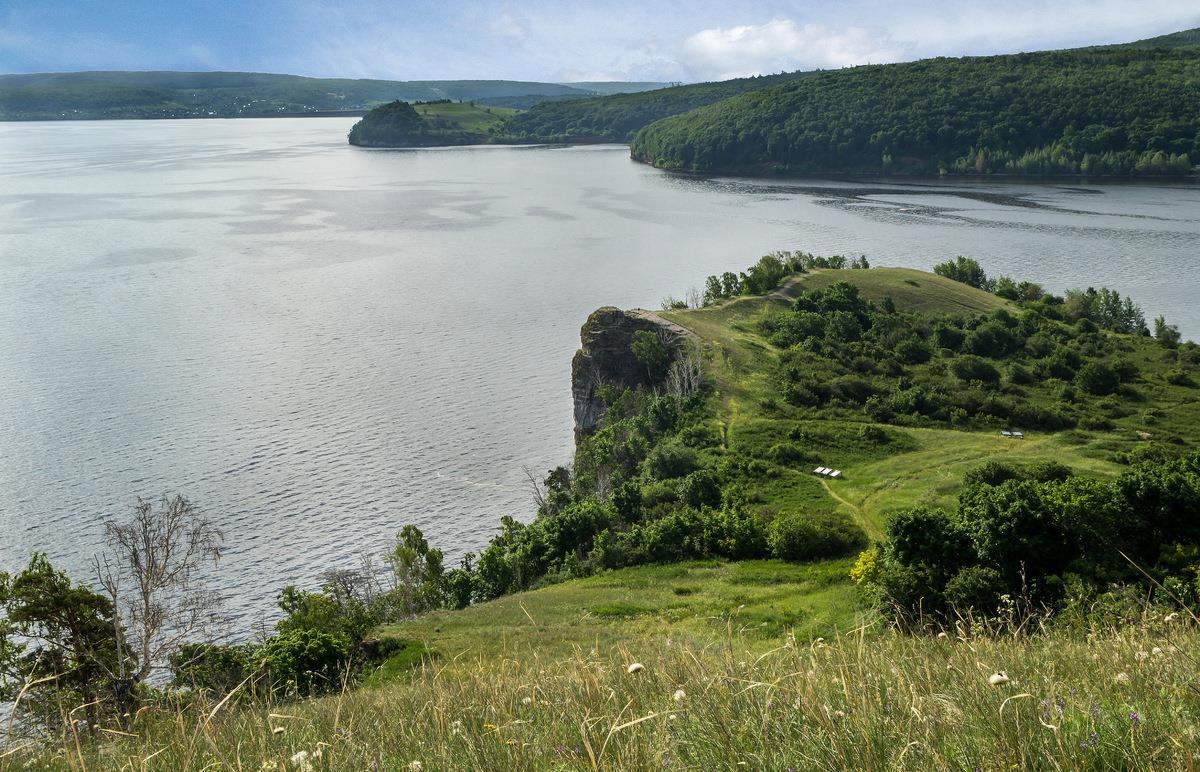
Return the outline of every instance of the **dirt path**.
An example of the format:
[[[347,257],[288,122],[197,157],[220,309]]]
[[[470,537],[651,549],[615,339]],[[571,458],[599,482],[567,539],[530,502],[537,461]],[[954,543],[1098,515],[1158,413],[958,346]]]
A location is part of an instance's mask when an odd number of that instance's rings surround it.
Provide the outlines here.
[[[860,525],[866,530],[870,532],[869,524],[864,512],[861,508],[841,496],[831,487],[826,479],[822,478],[818,478],[819,482],[824,489],[832,498],[850,509],[858,520]]]

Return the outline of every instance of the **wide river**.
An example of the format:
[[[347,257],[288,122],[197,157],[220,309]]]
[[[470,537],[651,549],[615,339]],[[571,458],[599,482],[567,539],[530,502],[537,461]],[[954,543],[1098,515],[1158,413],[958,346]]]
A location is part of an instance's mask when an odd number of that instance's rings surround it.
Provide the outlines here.
[[[81,578],[102,542],[104,519],[127,517],[135,498],[183,492],[225,530],[227,550],[217,581],[244,622],[271,616],[276,591],[289,582],[311,585],[324,568],[354,566],[360,553],[382,553],[401,524],[415,523],[453,558],[484,546],[499,516],[532,514],[522,467],[540,471],[569,460],[573,440],[568,366],[587,313],[602,305],[657,307],[666,293],[680,296],[710,273],[743,268],[774,248],[868,255],[873,264],[925,268],[960,253],[975,256],[992,273],[1039,280],[1052,290],[1106,284],[1132,295],[1150,315],[1163,313],[1190,337],[1200,336],[1200,186],[757,181],[679,177],[633,163],[620,146],[363,151],[344,143],[351,120],[335,119],[0,124],[0,568],[13,570],[39,549]]]

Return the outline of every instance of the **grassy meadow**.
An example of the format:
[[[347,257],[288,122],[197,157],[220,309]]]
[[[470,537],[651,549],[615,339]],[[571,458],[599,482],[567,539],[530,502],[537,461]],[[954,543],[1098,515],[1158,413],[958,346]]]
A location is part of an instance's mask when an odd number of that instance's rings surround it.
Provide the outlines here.
[[[1105,408],[1112,427],[1103,430],[1033,431],[1001,422],[990,428],[885,427],[893,440],[884,446],[856,441],[855,435],[865,423],[861,416],[839,414],[839,410],[796,408],[779,402],[775,377],[779,355],[759,327],[760,320],[787,307],[797,294],[843,281],[856,285],[864,298],[877,303],[890,296],[898,309],[932,313],[985,313],[1013,306],[1000,297],[935,274],[904,268],[875,268],[868,270],[817,270],[790,279],[776,292],[767,296],[739,296],[708,308],[660,312],[665,317],[696,332],[710,352],[710,374],[716,380],[721,400],[720,432],[728,449],[752,456],[765,456],[789,431],[802,433],[808,447],[819,449],[821,459],[777,468],[758,485],[759,503],[784,511],[805,507],[841,509],[853,515],[874,539],[880,536],[887,512],[921,503],[953,508],[962,474],[986,460],[997,458],[1020,463],[1054,460],[1090,476],[1115,476],[1120,468],[1113,456],[1156,440],[1184,446],[1200,439],[1200,405],[1195,388],[1170,384],[1162,375],[1169,367],[1153,340],[1128,338],[1124,358],[1138,366],[1140,399],[1131,404],[1113,399]],[[1021,389],[1022,397],[1036,403],[1051,403],[1055,398],[1047,385],[1033,384]],[[843,470],[843,479],[827,480],[810,473],[817,464]],[[1022,441],[1000,436],[1001,429],[1025,429]]]
[[[459,629],[481,645],[456,657],[433,657],[385,686],[282,705],[197,704],[139,712],[130,732],[99,745],[76,744],[69,735],[55,752],[37,754],[13,744],[4,755],[4,768],[174,770],[382,770],[815,769],[928,770],[1194,769],[1197,759],[1198,668],[1194,655],[1200,635],[1190,622],[1152,614],[1118,629],[1068,633],[992,634],[965,622],[954,635],[906,636],[868,626],[817,639],[780,634],[769,647],[752,629],[727,624],[722,634],[694,636],[644,624],[636,635],[629,626],[580,646],[568,614],[552,622],[535,593],[488,611],[509,626],[543,627],[538,636],[561,632],[568,640],[541,649]]]

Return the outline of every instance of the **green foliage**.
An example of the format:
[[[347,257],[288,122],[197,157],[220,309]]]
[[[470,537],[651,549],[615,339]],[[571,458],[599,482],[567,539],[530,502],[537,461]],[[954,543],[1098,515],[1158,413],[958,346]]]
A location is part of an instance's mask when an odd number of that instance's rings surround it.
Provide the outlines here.
[[[253,661],[253,648],[249,646],[234,646],[211,643],[187,643],[171,655],[170,666],[173,687],[209,691],[219,698],[230,693],[257,667],[258,663]]]
[[[672,87],[635,94],[624,94],[563,102],[543,102],[514,118],[506,129],[515,137],[553,141],[591,141],[598,140],[624,142],[649,123],[736,95],[804,77],[809,73],[788,73]]]
[[[995,283],[989,280],[984,270],[976,260],[963,256],[958,256],[954,260],[936,264],[933,268],[934,273],[986,291],[992,291],[995,287]]]
[[[345,673],[349,668],[351,656],[350,643],[345,637],[321,630],[301,628],[282,632],[268,640],[255,654],[255,658],[263,662],[273,691],[291,692],[301,696],[307,696],[340,688]]]
[[[862,550],[867,544],[867,537],[862,528],[841,512],[822,512],[818,513],[794,513],[777,517],[770,525],[768,531],[768,543],[772,556],[782,560],[803,561],[839,557]]]
[[[59,726],[63,718],[58,703],[83,707],[90,729],[99,729],[100,716],[111,717],[117,710],[112,685],[123,671],[117,655],[117,622],[112,602],[54,568],[44,554],[35,552],[26,568],[15,575],[0,571],[0,700],[11,701],[30,683],[19,709],[24,718],[47,727]],[[125,662],[126,670],[134,663]]]
[[[1200,51],[1194,48],[1154,49],[1112,47],[955,59],[939,58],[907,63],[841,69],[752,92],[653,123],[636,134],[631,155],[664,168],[703,171],[744,171],[800,174],[822,172],[1135,175],[1190,174],[1200,155],[1200,116],[1191,108],[1200,98]]]
[[[110,119],[115,118],[183,118],[234,117],[359,111],[399,99],[412,103],[447,99],[486,102],[515,98],[532,99],[593,96],[594,90],[586,84],[575,86],[547,83],[508,81],[395,81],[356,79],[312,78],[289,75],[237,72],[108,71],[17,75],[0,75],[0,120]],[[659,84],[627,84],[631,91]]]
[[[671,353],[669,347],[652,331],[640,330],[633,333],[630,348],[635,357],[646,369],[648,379],[652,383],[660,381],[665,374],[670,363]]]
[[[1066,582],[1098,588],[1112,581],[1139,582],[1145,570],[1161,580],[1195,581],[1197,563],[1179,557],[1200,543],[1200,527],[1193,516],[1200,508],[1200,452],[1171,460],[1138,463],[1112,482],[1071,475],[1064,466],[1051,462],[1022,469],[991,461],[965,477],[955,514],[925,507],[899,511],[888,525],[880,568],[880,584],[905,618],[971,609],[991,613],[1003,594],[1030,603],[1056,606],[1064,602]]]

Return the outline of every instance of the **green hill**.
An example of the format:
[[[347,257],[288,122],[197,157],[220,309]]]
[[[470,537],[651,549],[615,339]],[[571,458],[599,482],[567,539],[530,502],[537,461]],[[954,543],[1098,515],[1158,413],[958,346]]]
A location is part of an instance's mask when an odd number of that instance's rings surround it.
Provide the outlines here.
[[[1129,47],[1148,48],[1162,48],[1195,47],[1200,46],[1200,28],[1196,28],[1137,41],[1125,45]]]
[[[396,585],[339,571],[320,592],[284,594],[288,614],[268,643],[193,652],[188,690],[148,695],[126,725],[9,747],[14,763],[37,768],[450,769],[1189,769],[1192,765],[1197,672],[1200,478],[1200,347],[1179,341],[1162,321],[1146,336],[1140,309],[1106,289],[1049,296],[1032,283],[989,278],[967,259],[942,264],[935,274],[777,252],[740,275],[713,277],[703,307],[662,311],[698,337],[679,340],[676,358],[698,350],[707,384],[685,397],[663,380],[655,392],[610,390],[599,430],[581,440],[573,469],[552,470],[528,525],[506,518],[489,548],[444,572],[440,554],[407,528],[388,557]],[[879,585],[895,571],[890,591],[925,587],[923,616],[907,626]],[[839,519],[872,533],[872,544],[857,555],[832,530]],[[653,335],[631,342],[629,354],[649,368],[655,363]],[[356,649],[356,674],[343,636],[379,625]],[[291,668],[298,680],[272,691],[273,668]],[[836,479],[813,474],[817,461],[844,473]],[[1003,437],[999,427],[1024,427],[1024,439]],[[585,328],[585,348],[608,345]],[[948,597],[959,599],[958,614],[942,615]],[[330,682],[299,691],[315,672]]]
[[[954,59],[936,59],[835,71],[756,91],[651,124],[634,137],[632,156],[662,168],[693,171],[801,174],[833,172],[915,174],[960,173],[1134,175],[1191,173],[1200,153],[1200,48],[1116,47]]]
[[[0,120],[46,120],[69,119],[231,117],[332,112],[361,112],[393,100],[418,101],[497,99],[580,98],[618,91],[636,91],[662,84],[634,83],[581,83],[576,85],[496,80],[398,81],[312,78],[289,75],[238,72],[100,71],[90,72],[0,75]]]
[[[516,111],[510,108],[485,106],[469,103],[445,101],[412,105],[402,101],[396,101],[373,109],[352,127],[349,137],[350,144],[368,147],[408,147],[480,144],[497,141],[506,122]]]
[[[736,95],[805,77],[811,73],[790,73],[707,83],[684,85],[633,94],[623,94],[585,99],[556,100],[534,105],[528,112],[516,117],[509,125],[508,132],[515,137],[548,141],[600,141],[627,142],[639,129],[659,119],[674,115]]]

